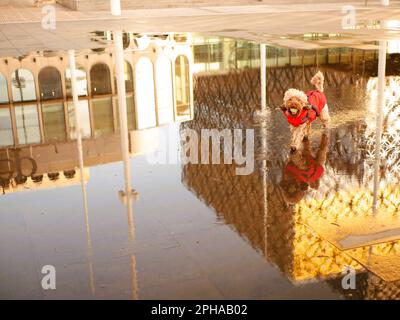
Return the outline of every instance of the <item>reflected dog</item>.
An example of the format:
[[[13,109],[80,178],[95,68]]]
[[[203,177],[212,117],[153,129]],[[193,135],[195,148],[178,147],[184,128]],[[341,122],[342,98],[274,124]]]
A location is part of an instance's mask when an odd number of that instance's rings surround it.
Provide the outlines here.
[[[297,204],[306,194],[310,188],[317,190],[319,187],[319,181],[324,173],[324,166],[326,162],[329,145],[329,137],[324,133],[321,138],[320,145],[315,157],[312,152],[310,142],[309,140],[304,141],[304,147],[302,151],[296,150],[295,152],[291,152],[283,170],[282,176],[282,180],[279,184],[279,188],[284,199],[287,204],[292,205]]]
[[[310,81],[317,89],[304,92],[293,88],[286,91],[284,96],[283,103],[281,108],[290,125],[291,133],[291,145],[290,143],[291,152],[295,152],[300,147],[302,140],[307,140],[311,133],[311,123],[317,118],[319,118],[326,129],[330,121],[329,109],[327,103],[326,97],[324,93],[324,76],[319,70]]]

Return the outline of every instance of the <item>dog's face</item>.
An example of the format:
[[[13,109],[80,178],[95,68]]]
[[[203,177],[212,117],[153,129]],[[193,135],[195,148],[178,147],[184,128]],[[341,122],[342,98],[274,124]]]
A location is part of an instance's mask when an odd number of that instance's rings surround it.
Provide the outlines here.
[[[300,114],[303,108],[304,107],[302,102],[299,98],[295,97],[293,97],[286,101],[285,107],[286,107],[289,114],[293,117],[298,117]]]
[[[279,185],[282,192],[282,194],[286,202],[293,205],[296,204],[301,201],[302,198],[306,195],[308,188],[308,184],[303,182],[300,182],[288,175],[284,174],[282,180]]]

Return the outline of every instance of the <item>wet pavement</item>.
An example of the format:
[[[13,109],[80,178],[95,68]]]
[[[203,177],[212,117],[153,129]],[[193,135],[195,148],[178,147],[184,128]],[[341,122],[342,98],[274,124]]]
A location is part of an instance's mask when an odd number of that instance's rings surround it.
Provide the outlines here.
[[[272,46],[266,48],[266,112],[261,114],[260,50],[258,44],[242,40],[194,35],[157,35],[137,41],[136,33],[124,36],[126,50],[124,71],[128,114],[130,175],[125,175],[119,127],[113,48],[77,51],[79,109],[84,138],[82,142],[83,172],[80,168],[72,103],[70,73],[66,52],[35,52],[21,58],[2,57],[9,62],[0,68],[2,94],[0,98],[0,173],[2,190],[0,216],[0,299],[51,299],[395,299],[400,297],[400,280],[399,159],[399,54],[389,46],[386,75],[386,104],[382,111],[383,127],[379,172],[375,171],[377,80],[378,51],[375,41],[368,43],[372,50],[340,45],[321,45],[328,36],[298,37],[309,43],[321,41],[318,49],[306,50]],[[253,129],[255,133],[254,169],[249,175],[237,175],[237,164],[195,164],[182,162],[179,155],[184,145],[179,136],[189,129],[201,135],[201,129]],[[284,93],[288,88],[310,89],[309,81],[318,69],[325,74],[325,89],[332,119],[330,131],[315,122],[310,140],[303,143],[303,152],[289,154],[290,131],[279,107]],[[48,264],[56,268],[56,290],[44,290],[42,268]],[[356,273],[356,289],[345,289],[342,284],[343,273],[350,269]],[[320,174],[298,180],[311,166],[319,167]],[[92,33],[98,41],[111,41],[110,33]],[[133,197],[124,194],[127,179],[135,190]],[[166,159],[167,164],[155,163],[156,159]],[[150,44],[142,50],[140,41]],[[342,40],[331,35],[329,39]]]

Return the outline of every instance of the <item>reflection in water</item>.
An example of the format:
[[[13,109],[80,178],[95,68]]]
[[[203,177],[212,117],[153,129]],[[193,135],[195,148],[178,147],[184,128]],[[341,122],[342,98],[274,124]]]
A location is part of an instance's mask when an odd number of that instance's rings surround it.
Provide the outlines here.
[[[2,108],[0,106],[0,145],[3,146],[9,146],[14,144],[11,116],[10,111],[8,107]]]
[[[399,236],[399,121],[400,104],[399,77],[389,68],[386,80],[386,103],[383,112],[381,149],[377,152],[374,112],[377,101],[376,55],[375,51],[344,48],[304,50],[263,46],[243,41],[215,38],[193,38],[193,53],[186,37],[172,39],[174,35],[147,37],[145,49],[138,49],[137,42],[106,33],[107,39],[116,41],[117,48],[134,46],[136,51],[110,55],[112,48],[76,54],[76,72],[71,58],[37,71],[40,97],[37,102],[35,81],[31,71],[21,68],[4,78],[12,84],[12,103],[0,100],[1,145],[9,147],[0,148],[0,175],[5,201],[21,191],[40,189],[42,193],[24,193],[20,199],[49,197],[59,186],[66,195],[80,185],[86,243],[83,260],[63,258],[74,266],[82,262],[91,296],[101,297],[107,260],[127,257],[128,270],[126,275],[113,269],[111,277],[129,282],[129,298],[141,298],[165,285],[171,294],[176,283],[171,279],[190,263],[188,258],[175,262],[169,255],[177,248],[195,252],[200,258],[193,264],[207,262],[200,272],[220,286],[223,281],[216,275],[229,272],[229,268],[216,265],[215,248],[225,248],[230,240],[224,240],[222,230],[210,241],[197,228],[211,229],[215,224],[227,224],[250,245],[245,253],[256,251],[267,261],[261,267],[271,273],[270,265],[277,266],[280,272],[274,279],[281,287],[287,278],[296,285],[287,289],[300,295],[313,283],[329,286],[333,292],[346,298],[397,298],[400,278],[396,262],[400,253]],[[253,128],[256,133],[256,165],[253,174],[237,177],[235,164],[203,165],[185,164],[177,169],[183,184],[197,199],[182,192],[182,198],[170,194],[181,189],[173,183],[170,167],[143,165],[141,155],[161,145],[158,126],[182,121],[180,129],[190,128],[200,133],[200,129]],[[275,108],[280,105],[283,94],[290,87],[305,88],[318,67],[324,72],[333,125],[329,137],[317,126],[312,139],[303,143],[302,151],[288,155],[289,136],[286,122]],[[348,265],[357,271],[357,290],[344,291],[341,286],[342,272]],[[195,229],[186,229],[185,217],[195,211]],[[378,180],[376,191],[376,216],[372,214],[374,173]],[[182,228],[186,232],[165,232],[161,222]],[[131,184],[139,188],[143,202],[137,201]],[[37,215],[33,219],[39,226],[50,217]],[[124,289],[111,287],[110,296],[117,296]],[[151,225],[149,234],[140,234],[144,223]],[[203,243],[210,245],[210,256],[201,252]],[[382,158],[377,173],[376,166],[375,152]],[[65,230],[73,230],[69,237],[74,239],[74,227],[66,223]],[[144,174],[160,168],[159,176]],[[158,262],[163,253],[168,256],[168,262]],[[246,261],[246,266],[252,273],[253,260]],[[146,285],[146,277],[150,272],[153,283]],[[18,219],[18,205],[10,208]],[[123,222],[118,220],[120,212],[126,212]],[[252,281],[244,281],[243,287],[252,287]],[[76,251],[83,243],[77,242],[71,251]],[[187,271],[192,280],[195,266]],[[75,202],[72,196],[67,199],[71,207]],[[153,247],[162,241],[162,250]],[[213,221],[203,222],[205,215]],[[114,245],[119,251],[110,253]],[[180,146],[169,145],[170,150]],[[212,291],[205,290],[204,297]]]
[[[179,55],[175,61],[175,91],[177,115],[179,117],[186,117],[190,116],[190,81],[189,66],[189,62],[187,56]]]
[[[39,121],[38,117],[37,106],[35,105],[16,105],[14,111],[15,109],[16,125],[16,129],[18,136],[18,142],[21,144],[28,144],[39,143],[41,140],[40,136],[41,136],[39,125]]]
[[[287,144],[287,136],[278,136],[282,129],[282,122],[272,111],[268,117],[269,129],[268,135],[275,138],[268,141],[267,164],[268,175],[267,192],[263,187],[263,160],[259,164],[259,171],[247,177],[236,177],[232,166],[185,165],[183,169],[183,179],[188,188],[200,199],[215,210],[217,214],[262,253],[294,282],[300,282],[321,279],[350,298],[392,298],[398,296],[384,294],[392,285],[366,273],[364,268],[372,270],[388,281],[400,279],[395,267],[391,270],[376,267],[377,256],[395,257],[397,244],[389,241],[369,246],[368,241],[384,241],[376,239],[366,239],[359,249],[342,250],[339,246],[332,245],[330,229],[324,229],[326,221],[334,226],[334,232],[341,228],[350,234],[360,232],[356,224],[362,224],[368,231],[368,217],[372,212],[373,172],[368,169],[374,167],[374,153],[369,149],[376,144],[373,124],[365,110],[374,105],[373,78],[364,77],[336,69],[326,69],[321,66],[328,81],[327,90],[335,107],[333,114],[334,124],[329,142],[327,135],[318,133],[321,140],[316,154],[311,153],[313,141],[304,143],[304,152],[288,155],[282,147],[282,143]],[[256,70],[219,74],[211,74],[196,78],[195,103],[195,120],[183,126],[198,130],[205,127],[225,128],[236,128],[253,117],[251,111],[259,106],[258,92],[250,89],[259,85]],[[267,100],[270,108],[279,105],[284,90],[310,77],[316,69],[312,68],[293,68],[267,69]],[[399,191],[380,178],[378,202],[379,214],[373,221],[393,228],[393,216],[398,217],[395,196]],[[362,273],[363,288],[347,293],[341,288],[341,274],[347,265]],[[397,154],[398,145],[392,143],[389,149],[384,142],[381,152],[388,154]],[[383,142],[388,132],[393,132],[394,126],[384,121]],[[266,209],[261,205],[268,192],[267,222],[263,223]],[[384,162],[380,170],[380,174],[394,170]],[[258,128],[260,141],[265,136],[263,122]],[[344,119],[340,113],[346,109],[354,113]],[[266,151],[260,142],[260,158],[265,157]],[[397,95],[394,90],[386,92],[386,99]],[[395,99],[394,105],[399,105],[400,99]]]
[[[54,140],[64,141],[66,138],[65,115],[64,108],[63,104],[57,103],[59,104],[52,104],[50,105],[46,104],[42,104],[42,112],[44,132],[44,140],[47,142]]]
[[[141,57],[137,63],[136,68],[136,81],[137,101],[138,119],[137,121],[138,125],[138,129],[143,129],[156,126],[156,114],[154,89],[153,74],[153,65],[149,57]]]
[[[315,156],[313,154],[309,140],[303,142],[303,149],[290,154],[283,169],[282,180],[279,185],[281,189],[282,195],[287,204],[296,204],[304,197],[308,190],[310,188],[318,190],[319,186],[319,181],[324,172],[324,167],[326,160],[329,143],[326,133],[322,134],[320,145]]]

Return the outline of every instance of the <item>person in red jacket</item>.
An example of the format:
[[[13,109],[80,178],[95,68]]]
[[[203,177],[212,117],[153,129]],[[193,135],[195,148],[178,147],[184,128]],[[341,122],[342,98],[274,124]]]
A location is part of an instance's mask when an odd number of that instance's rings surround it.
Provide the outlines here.
[[[317,190],[319,187],[319,182],[324,173],[324,166],[326,161],[329,144],[329,140],[327,135],[323,133],[321,140],[316,156],[312,154],[311,148],[309,140],[304,141],[304,147],[302,153],[298,150],[295,152],[291,152],[284,168],[283,169],[282,180],[279,185],[283,197],[286,203],[293,205],[299,202],[306,194],[310,187],[311,188]]]
[[[311,132],[311,124],[316,118],[320,118],[325,128],[330,122],[329,110],[326,97],[323,92],[324,76],[319,70],[311,79],[311,83],[316,86],[316,90],[311,90],[306,93],[302,91],[293,88],[286,91],[283,100],[282,110],[290,126],[292,135],[290,148],[293,153],[300,147],[302,141],[310,136]]]

